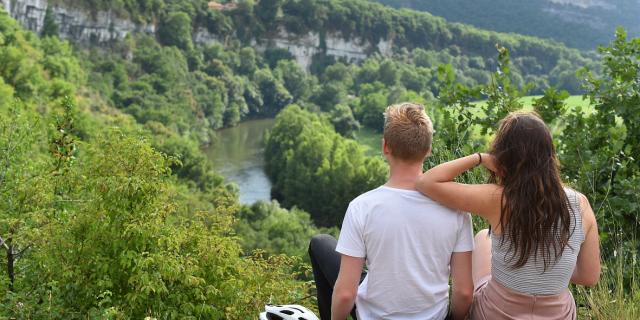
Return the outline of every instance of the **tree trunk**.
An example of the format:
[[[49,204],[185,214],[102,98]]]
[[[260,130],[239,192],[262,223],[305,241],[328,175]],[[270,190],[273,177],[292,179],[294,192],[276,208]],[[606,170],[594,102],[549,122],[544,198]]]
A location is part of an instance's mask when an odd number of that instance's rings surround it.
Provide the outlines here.
[[[6,244],[7,260],[7,270],[10,282],[9,285],[9,290],[12,291],[14,290],[14,286],[15,276],[14,267],[15,259],[14,248],[12,244],[12,238],[8,238],[5,243]]]

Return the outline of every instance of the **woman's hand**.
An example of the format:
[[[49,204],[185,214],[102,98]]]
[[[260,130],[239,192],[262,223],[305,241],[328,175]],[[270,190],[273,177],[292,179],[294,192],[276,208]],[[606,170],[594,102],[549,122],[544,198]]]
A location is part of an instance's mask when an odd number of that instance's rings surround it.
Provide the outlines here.
[[[490,154],[486,153],[482,153],[481,155],[482,159],[481,164],[486,168],[491,171],[495,173],[497,173],[498,168],[497,166],[497,162],[494,156]]]

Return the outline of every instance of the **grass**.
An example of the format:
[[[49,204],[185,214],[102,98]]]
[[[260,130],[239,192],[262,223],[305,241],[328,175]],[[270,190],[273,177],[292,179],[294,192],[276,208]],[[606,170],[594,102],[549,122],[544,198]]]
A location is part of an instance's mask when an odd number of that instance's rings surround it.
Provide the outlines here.
[[[565,100],[566,105],[571,109],[575,108],[580,107],[584,110],[593,111],[593,107],[591,105],[589,99],[585,100],[582,95],[573,95]],[[533,110],[533,106],[534,100],[543,97],[540,95],[533,95],[529,96],[521,97],[520,101],[524,106],[524,110]],[[483,106],[486,102],[485,100],[473,102],[473,104],[477,106]]]
[[[357,131],[355,139],[358,143],[366,147],[368,156],[377,156],[382,155],[381,151],[381,147],[382,133],[367,127],[361,126],[361,128]]]
[[[587,288],[579,286],[574,286],[573,291],[578,309],[578,319],[593,319],[597,320],[614,319],[640,319],[640,285],[636,277],[640,272],[635,260],[635,254],[633,259],[625,258],[623,254],[614,255],[613,260],[604,261],[604,265],[599,283],[594,288]],[[625,273],[632,276],[630,285],[625,286],[625,281],[624,277]]]

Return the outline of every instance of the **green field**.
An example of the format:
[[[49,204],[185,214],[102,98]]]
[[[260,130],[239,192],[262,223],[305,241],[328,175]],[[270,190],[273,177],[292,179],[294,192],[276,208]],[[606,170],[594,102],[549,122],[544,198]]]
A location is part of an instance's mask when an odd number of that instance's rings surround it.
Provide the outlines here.
[[[367,146],[367,155],[372,156],[381,155],[381,145],[382,133],[363,126],[357,131],[355,139],[357,141],[362,145]]]
[[[588,110],[593,111],[590,104],[589,100],[580,95],[572,95],[568,99],[564,100],[568,107],[572,108],[580,107],[584,110]],[[532,95],[530,96],[526,96],[521,98],[520,100],[523,104],[525,110],[532,110],[533,106],[534,100],[543,97],[540,95]],[[481,106],[487,102],[485,100],[479,101],[473,102],[474,105]]]

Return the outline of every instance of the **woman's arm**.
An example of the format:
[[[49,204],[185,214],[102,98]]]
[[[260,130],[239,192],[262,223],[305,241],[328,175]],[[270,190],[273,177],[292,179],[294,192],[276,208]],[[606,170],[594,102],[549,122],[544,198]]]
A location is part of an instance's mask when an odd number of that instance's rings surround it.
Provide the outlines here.
[[[601,269],[599,238],[597,223],[594,213],[590,205],[588,200],[584,195],[580,194],[580,203],[583,225],[583,229],[585,233],[585,239],[581,246],[577,260],[575,269],[571,278],[571,282],[580,285],[591,286],[595,285],[599,281]]]
[[[489,169],[494,171],[496,170],[494,158],[488,154],[484,153],[480,155],[476,154],[471,155],[441,164],[425,172],[419,179],[416,185],[417,190],[434,200],[450,208],[462,211],[474,213],[488,219],[491,224],[497,223],[500,215],[500,208],[502,188],[494,184],[482,184],[474,185],[464,184],[453,182],[456,177],[479,164],[483,165]]]

